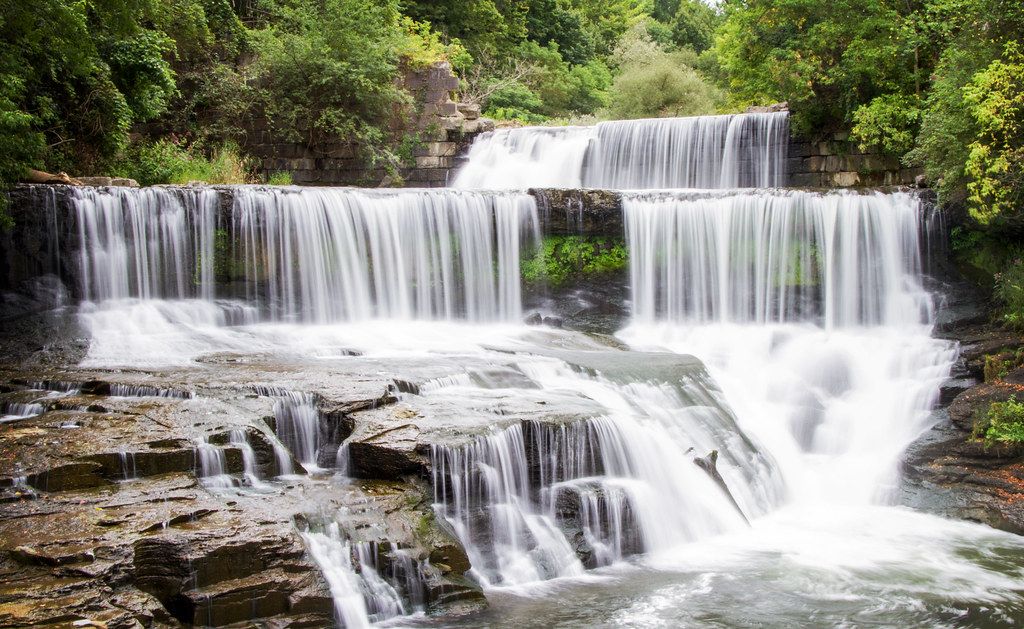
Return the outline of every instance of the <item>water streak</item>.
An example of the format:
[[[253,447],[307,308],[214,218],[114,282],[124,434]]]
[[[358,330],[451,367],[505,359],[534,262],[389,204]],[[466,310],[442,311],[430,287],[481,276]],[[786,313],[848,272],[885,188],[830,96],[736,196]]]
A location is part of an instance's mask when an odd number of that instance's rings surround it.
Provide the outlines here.
[[[454,182],[455,187],[485,189],[526,189],[532,187],[581,187],[618,189],[773,187],[785,185],[788,139],[788,112],[601,122],[593,127],[531,127],[500,129],[483,135],[476,139]]]

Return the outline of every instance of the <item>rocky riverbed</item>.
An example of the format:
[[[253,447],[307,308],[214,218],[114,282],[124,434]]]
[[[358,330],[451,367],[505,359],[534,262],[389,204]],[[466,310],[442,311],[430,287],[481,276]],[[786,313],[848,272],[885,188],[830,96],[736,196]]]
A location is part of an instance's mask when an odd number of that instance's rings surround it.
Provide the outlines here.
[[[1024,369],[1016,358],[1017,352],[1024,348],[1024,335],[989,322],[991,310],[986,298],[977,290],[963,282],[947,287],[953,296],[946,304],[938,334],[959,343],[960,355],[951,377],[943,387],[939,408],[935,411],[936,426],[909,448],[903,467],[905,488],[909,504],[947,516],[975,521],[1018,534],[1024,534],[1024,448],[1018,445],[987,444],[977,437],[977,423],[992,402],[1002,402],[1024,393]]]

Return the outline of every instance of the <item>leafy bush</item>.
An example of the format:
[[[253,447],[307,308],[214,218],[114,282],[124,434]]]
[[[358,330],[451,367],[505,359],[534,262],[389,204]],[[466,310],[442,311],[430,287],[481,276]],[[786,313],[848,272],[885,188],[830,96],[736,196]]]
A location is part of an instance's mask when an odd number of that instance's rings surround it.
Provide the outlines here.
[[[1024,443],[1024,403],[1017,402],[1016,396],[1012,396],[1006,402],[993,402],[989,407],[984,417],[984,438],[987,443]]]
[[[571,280],[589,279],[624,270],[628,263],[628,251],[621,240],[578,236],[547,236],[533,256],[525,259],[520,263],[523,280],[528,284],[546,283],[555,287],[563,285]]]
[[[291,173],[286,171],[280,171],[270,174],[266,182],[269,185],[276,185],[287,186],[293,184],[293,177]]]
[[[411,68],[423,68],[440,61],[447,61],[457,70],[463,70],[473,63],[473,58],[457,38],[445,43],[439,34],[431,30],[429,22],[418,22],[403,16],[400,20],[401,27],[405,30],[405,36],[401,43],[399,53],[402,58]]]
[[[629,119],[665,116],[690,116],[716,113],[720,92],[700,76],[695,70],[680,63],[670,55],[663,55],[643,65],[629,67],[614,80],[610,96],[609,111],[612,118]]]
[[[689,49],[668,52],[652,39],[645,24],[640,24],[623,37],[612,58],[619,72],[612,85],[609,96],[608,115],[613,118],[628,119],[667,116],[689,116],[715,113],[723,97],[718,89],[692,67],[697,61],[697,55]]]
[[[236,145],[228,143],[214,150],[209,157],[205,156],[195,144],[190,146],[166,140],[159,140],[154,142],[139,142],[130,146],[121,162],[115,165],[114,170],[118,175],[135,179],[142,185],[169,184],[186,184],[193,181],[200,181],[212,184],[234,184],[253,182],[252,169],[247,159],[243,157]]]
[[[995,274],[995,297],[1003,304],[1003,320],[1006,324],[1019,329],[1024,329],[1024,261],[1017,257],[1002,271]]]
[[[862,150],[877,147],[890,154],[901,156],[910,150],[913,146],[920,119],[921,113],[916,97],[898,94],[888,94],[874,99],[868,104],[860,106],[853,114],[854,125],[850,135],[858,141]]]
[[[1016,42],[1010,42],[1006,47],[1002,58],[992,62],[986,69],[976,75],[964,89],[965,100],[978,126],[978,134],[969,148],[966,170],[968,176],[969,208],[971,215],[983,225],[997,218],[1022,213],[1021,207],[1024,202],[1024,53]]]
[[[799,132],[819,133],[846,128],[858,108],[887,93],[912,93],[922,73],[914,64],[915,49],[903,39],[905,24],[899,11],[900,5],[880,0],[749,0],[726,4],[726,18],[715,43],[719,60],[728,73],[732,102],[736,106],[788,100],[794,113],[792,123]]]
[[[357,141],[370,161],[392,162],[384,126],[398,105],[410,102],[410,97],[396,85],[399,51],[408,40],[401,23],[396,0],[296,0],[292,2],[267,3],[270,15],[265,27],[251,32],[252,44],[258,56],[253,68],[262,88],[261,106],[282,139],[303,142],[315,146],[330,138],[344,137]]]

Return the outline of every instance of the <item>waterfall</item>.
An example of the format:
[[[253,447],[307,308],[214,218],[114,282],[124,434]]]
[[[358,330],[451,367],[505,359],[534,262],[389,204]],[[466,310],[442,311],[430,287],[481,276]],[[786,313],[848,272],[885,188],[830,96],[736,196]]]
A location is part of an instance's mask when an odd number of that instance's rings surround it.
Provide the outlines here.
[[[247,277],[267,277],[267,306],[280,318],[317,322],[379,318],[467,319],[474,321],[518,319],[521,311],[518,266],[520,241],[536,223],[534,202],[527,195],[490,195],[449,191],[385,192],[363,190],[307,189],[296,195],[264,190],[236,197],[234,232],[239,235]]]
[[[372,542],[355,542],[346,538],[337,521],[332,520],[319,530],[306,530],[302,535],[310,554],[320,567],[328,583],[334,604],[335,614],[341,625],[347,629],[354,629],[410,613],[417,600],[422,601],[423,584],[418,580],[419,570],[418,563],[397,549],[391,549],[397,556],[397,563],[401,568],[396,567],[386,575],[382,574],[378,543]]]
[[[235,481],[227,472],[227,458],[223,448],[210,443],[205,435],[199,439],[195,452],[196,462],[195,468],[204,486],[213,489],[227,489],[235,486]]]
[[[283,392],[282,397],[275,402],[274,413],[277,434],[279,439],[291,452],[299,463],[309,472],[319,469],[317,458],[320,442],[320,414],[316,407],[315,400],[312,396],[303,393]],[[288,474],[292,472],[290,468],[290,459],[284,458],[288,465],[281,465],[281,474]]]
[[[237,296],[231,292],[218,295],[218,274],[245,283],[245,304],[255,305],[273,320],[324,323],[372,318],[502,320],[519,319],[521,308],[518,270],[520,245],[536,230],[536,210],[532,197],[518,194],[486,194],[445,190],[272,189],[249,186],[218,190],[206,188],[72,189],[78,233],[78,273],[82,298],[101,305],[129,300],[199,300],[191,305],[165,304],[142,313],[189,325],[221,326],[253,323],[254,316],[236,302],[224,301]],[[233,197],[230,217],[221,213],[222,194]]]
[[[642,321],[766,323],[815,322],[829,329],[840,326],[916,324],[931,321],[931,299],[920,285],[921,263],[918,238],[921,213],[919,200],[912,193],[815,193],[791,191],[629,195],[623,200],[630,258],[635,317]]]
[[[785,184],[787,150],[789,138],[788,112],[602,122],[592,127],[530,127],[501,129],[481,135],[474,141],[465,164],[455,178],[454,187],[474,189],[524,189],[532,187],[581,187],[615,189],[778,187]]]
[[[866,504],[891,500],[897,480],[897,464],[902,450],[928,426],[929,412],[957,354],[954,345],[930,337],[934,316],[931,296],[924,290],[920,236],[924,216],[915,193],[888,193],[765,191],[651,193],[628,195],[623,204],[630,250],[634,321],[620,336],[636,348],[690,353],[703,359],[738,416],[740,428],[766,447],[780,463],[792,497],[809,505],[836,502]]]
[[[214,227],[218,201],[217,191],[210,189],[187,189],[152,187],[143,189],[113,188],[102,190],[94,188],[72,188],[78,227],[82,299],[98,302],[131,298],[150,299],[158,298],[181,299],[192,297],[212,298],[214,253]],[[197,295],[195,284],[200,287]]]
[[[465,445],[432,447],[432,463],[436,510],[451,526],[469,554],[473,576],[485,586],[510,585],[580,574],[583,569],[608,565],[638,553],[659,551],[744,526],[744,518],[762,514],[777,505],[784,492],[772,462],[737,430],[733,416],[718,401],[706,377],[697,372],[679,381],[651,382],[619,382],[604,376],[586,376],[560,361],[525,361],[517,366],[545,391],[572,391],[600,403],[607,414],[562,424],[528,421],[476,439]],[[732,493],[728,493],[693,461],[713,450],[724,452],[718,467]],[[483,386],[453,377],[447,383],[435,381],[423,395],[453,395],[452,387]]]

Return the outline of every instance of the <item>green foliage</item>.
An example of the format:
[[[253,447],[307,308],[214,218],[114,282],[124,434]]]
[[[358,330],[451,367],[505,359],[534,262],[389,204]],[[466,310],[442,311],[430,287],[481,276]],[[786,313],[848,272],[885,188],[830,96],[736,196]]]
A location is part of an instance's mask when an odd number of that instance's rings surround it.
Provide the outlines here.
[[[553,287],[561,286],[571,281],[594,279],[624,270],[628,263],[628,251],[621,240],[597,237],[569,236],[546,236],[533,257],[524,259],[521,264],[521,274],[524,282],[531,285],[546,284]]]
[[[512,47],[522,40],[526,32],[526,18],[523,3],[512,0],[409,0],[403,3],[402,9],[404,14],[419,22],[427,22],[439,29],[447,38],[460,40],[474,57]]]
[[[213,150],[209,156],[204,155],[196,145],[188,146],[167,140],[160,140],[153,142],[140,142],[132,144],[126,151],[123,160],[114,166],[114,172],[121,176],[133,178],[142,185],[167,184],[186,184],[197,180],[212,184],[231,184],[248,183],[252,181],[252,168],[247,159],[243,157],[236,145],[228,143]]]
[[[698,58],[691,50],[670,52],[658,45],[650,36],[642,24],[620,42],[613,58],[619,71],[610,91],[608,113],[612,118],[627,119],[668,116],[688,116],[714,113],[722,99],[721,93],[692,67]]]
[[[998,354],[988,354],[984,355],[983,373],[985,382],[993,382],[1007,377],[1011,371],[1016,369],[1024,365],[1024,349],[1020,349],[1016,351],[1005,351]]]
[[[521,82],[515,81],[504,85],[492,94],[484,111],[485,115],[501,120],[515,120],[529,124],[535,124],[543,122],[546,118],[539,112],[544,108],[544,104],[540,97],[527,86]]]
[[[719,24],[719,14],[706,3],[699,0],[681,0],[678,4],[678,8],[670,21],[671,26],[672,40],[677,46],[691,49],[699,53],[711,48],[714,42],[715,31]]]
[[[901,156],[912,148],[921,113],[917,100],[914,96],[895,94],[888,94],[874,98],[869,104],[860,106],[853,114],[854,125],[850,135],[859,142],[862,150],[877,147],[890,154]]]
[[[432,30],[430,24],[426,22],[418,22],[403,16],[400,20],[401,25],[406,33],[399,51],[400,56],[409,67],[416,68],[423,68],[440,61],[448,61],[454,69],[461,70],[466,68],[473,63],[472,56],[457,38],[445,43],[440,34]]]
[[[964,90],[965,100],[979,131],[970,146],[965,170],[968,177],[968,205],[971,215],[981,224],[987,224],[998,217],[1021,213],[1024,200],[1024,55],[1016,41],[1006,45],[1003,58],[994,61],[984,70],[976,74]]]
[[[271,185],[287,186],[293,184],[293,178],[292,173],[285,171],[279,171],[271,174],[267,177],[266,184]]]
[[[984,439],[987,444],[1013,444],[1024,443],[1024,404],[1017,401],[1016,396],[1012,396],[1007,401],[991,403],[984,417]]]
[[[169,40],[162,32],[149,28],[156,4],[143,0],[124,2],[106,0],[88,3],[45,0],[29,3],[12,0],[0,0],[0,110],[2,133],[15,135],[12,152],[6,148],[0,172],[7,183],[21,174],[26,167],[59,168],[75,162],[89,166],[115,153],[126,144],[129,127],[135,122],[150,119],[162,111],[175,89],[174,76],[164,55],[169,49]]]
[[[875,98],[888,93],[912,90],[916,78],[913,70],[913,51],[901,37],[901,15],[893,3],[882,0],[743,0],[726,4],[726,18],[716,40],[717,55],[728,76],[732,102],[737,106],[788,100],[794,112],[793,126],[800,131],[818,133],[842,128],[851,122],[855,111]]]
[[[1010,262],[1001,272],[994,274],[995,285],[994,294],[1003,307],[1002,319],[1006,324],[1015,328],[1024,330],[1024,261],[1019,257]]]
[[[252,44],[258,55],[255,65],[262,87],[261,105],[273,124],[275,130],[283,139],[306,142],[315,146],[330,137],[347,137],[355,139],[370,150],[385,145],[386,139],[381,126],[396,103],[405,102],[409,99],[393,82],[397,74],[398,48],[405,40],[395,0],[380,2],[373,0],[295,0],[291,2],[267,3],[267,9],[272,19],[265,28],[251,32]]]
[[[544,46],[554,43],[565,61],[573,65],[581,65],[590,62],[595,56],[596,46],[591,33],[586,29],[584,17],[573,5],[565,0],[531,0],[526,19],[527,36],[532,41]]]

